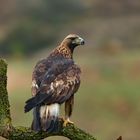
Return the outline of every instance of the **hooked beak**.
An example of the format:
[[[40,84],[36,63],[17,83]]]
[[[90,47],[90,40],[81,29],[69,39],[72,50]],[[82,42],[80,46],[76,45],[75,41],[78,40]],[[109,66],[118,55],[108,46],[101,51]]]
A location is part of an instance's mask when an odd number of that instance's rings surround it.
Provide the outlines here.
[[[79,38],[79,45],[84,45],[85,43],[84,39],[80,37]]]
[[[73,42],[73,44],[82,45],[86,44],[85,43],[84,39],[80,37],[76,38]]]

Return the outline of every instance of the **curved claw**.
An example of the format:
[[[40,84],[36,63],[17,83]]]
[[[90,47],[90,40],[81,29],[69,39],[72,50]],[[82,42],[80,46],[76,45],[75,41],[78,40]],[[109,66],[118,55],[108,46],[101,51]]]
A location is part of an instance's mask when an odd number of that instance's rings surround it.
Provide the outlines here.
[[[64,121],[63,126],[66,127],[68,123],[70,124],[74,124],[74,122],[70,121],[69,118],[65,120]]]

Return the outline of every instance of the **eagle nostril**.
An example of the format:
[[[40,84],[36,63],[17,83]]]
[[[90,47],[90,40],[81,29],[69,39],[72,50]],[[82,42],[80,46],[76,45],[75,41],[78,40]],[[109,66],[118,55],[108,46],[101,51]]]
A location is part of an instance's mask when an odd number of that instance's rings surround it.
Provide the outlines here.
[[[85,41],[83,39],[81,42],[81,45],[84,45],[85,43]]]

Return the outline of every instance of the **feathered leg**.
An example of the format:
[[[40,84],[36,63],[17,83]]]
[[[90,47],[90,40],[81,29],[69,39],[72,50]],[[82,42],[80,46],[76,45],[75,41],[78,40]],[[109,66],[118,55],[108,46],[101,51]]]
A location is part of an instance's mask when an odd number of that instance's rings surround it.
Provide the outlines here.
[[[66,126],[68,122],[69,123],[73,123],[72,124],[74,123],[70,121],[70,117],[72,114],[73,107],[74,103],[74,96],[72,96],[69,98],[70,99],[66,101],[65,104],[65,117],[64,124],[62,125]]]

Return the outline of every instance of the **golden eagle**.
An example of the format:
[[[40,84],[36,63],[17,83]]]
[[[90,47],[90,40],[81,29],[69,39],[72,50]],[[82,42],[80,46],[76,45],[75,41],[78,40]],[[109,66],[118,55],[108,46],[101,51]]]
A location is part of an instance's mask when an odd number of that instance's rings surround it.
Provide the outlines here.
[[[44,59],[39,61],[36,65],[33,72],[32,79],[32,93],[33,97],[26,101],[25,109],[25,113],[33,109],[33,120],[31,128],[35,131],[41,131],[41,130],[49,132],[53,132],[57,130],[58,126],[59,108],[62,103],[65,103],[65,114],[64,125],[66,126],[67,123],[72,123],[69,119],[72,113],[73,106],[74,100],[74,93],[76,93],[80,85],[80,75],[81,71],[79,67],[74,63],[73,58],[73,52],[75,48],[79,45],[84,45],[84,41],[82,38],[75,34],[71,34],[66,37],[58,47],[56,47],[48,57]]]

